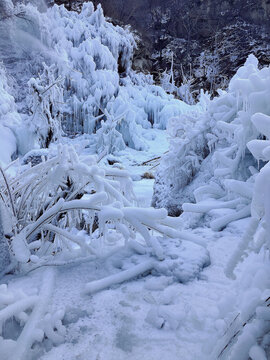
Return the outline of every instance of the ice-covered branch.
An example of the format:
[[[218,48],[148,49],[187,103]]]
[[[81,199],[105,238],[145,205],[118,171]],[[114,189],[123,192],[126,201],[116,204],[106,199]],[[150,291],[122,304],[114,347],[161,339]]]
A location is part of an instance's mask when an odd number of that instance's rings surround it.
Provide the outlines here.
[[[112,275],[105,278],[88,283],[85,286],[84,292],[88,294],[92,294],[99,291],[112,286],[132,279],[146,272],[152,270],[155,264],[154,260],[149,260],[149,261],[136,265],[133,267],[129,269]]]

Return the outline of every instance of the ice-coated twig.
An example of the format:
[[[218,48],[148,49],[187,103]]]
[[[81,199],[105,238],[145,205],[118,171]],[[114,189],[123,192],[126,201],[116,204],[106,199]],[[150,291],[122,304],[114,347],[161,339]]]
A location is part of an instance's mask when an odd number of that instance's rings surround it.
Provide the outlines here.
[[[0,311],[0,334],[4,322],[15,315],[25,311],[26,310],[31,308],[38,302],[39,298],[38,296],[31,296],[29,297],[23,298],[9,305]]]
[[[8,194],[12,210],[14,218],[15,216],[16,218],[16,212],[14,204],[14,202],[10,188],[9,184],[4,171],[0,165],[0,171],[4,180]]]
[[[238,205],[241,203],[241,199],[236,199],[229,201],[225,202],[217,201],[207,201],[205,204],[203,201],[199,203],[194,204],[192,203],[184,203],[182,206],[183,210],[186,212],[205,213],[210,211],[214,209],[227,208],[234,209]]]
[[[236,250],[233,255],[230,259],[226,267],[225,272],[225,273],[228,277],[235,278],[234,274],[233,273],[235,268],[239,262],[244,253],[244,252],[247,248],[249,244],[253,239],[255,233],[258,227],[259,221],[259,220],[255,218],[251,218],[248,226],[245,232],[241,241],[238,245]]]
[[[67,231],[57,227],[51,224],[45,224],[47,225],[43,226],[43,229],[53,232],[59,235],[80,246],[80,248],[84,250],[89,253],[96,255],[96,253],[92,247],[86,244],[83,238],[72,234]]]
[[[212,230],[217,231],[221,230],[222,229],[228,225],[230,223],[237,220],[248,217],[252,214],[251,213],[250,205],[249,205],[238,211],[233,214],[230,214],[217,219],[212,221],[210,224]]]
[[[72,200],[65,203],[62,199],[45,213],[32,225],[28,227],[26,233],[26,237],[29,238],[34,232],[38,230],[39,227],[48,222],[58,213],[64,212],[70,210],[82,209],[86,209],[98,211],[100,208],[96,206],[97,204],[103,202],[101,201],[106,201],[107,197],[106,193],[102,192],[101,193],[95,194],[91,196],[91,199],[87,200]]]
[[[10,360],[27,360],[29,357],[29,351],[31,347],[35,341],[42,341],[44,334],[44,332],[39,328],[39,324],[41,320],[45,315],[51,297],[53,292],[54,276],[54,270],[50,268],[44,271],[43,276],[41,289],[39,294],[39,298],[33,310],[16,343],[16,347],[13,352],[11,356]]]
[[[144,273],[153,269],[155,264],[155,260],[150,260],[143,263],[137,265],[127,270],[122,271],[116,274],[111,275],[105,278],[91,282],[86,284],[84,289],[84,293],[88,294],[92,294],[112,286],[132,279]]]

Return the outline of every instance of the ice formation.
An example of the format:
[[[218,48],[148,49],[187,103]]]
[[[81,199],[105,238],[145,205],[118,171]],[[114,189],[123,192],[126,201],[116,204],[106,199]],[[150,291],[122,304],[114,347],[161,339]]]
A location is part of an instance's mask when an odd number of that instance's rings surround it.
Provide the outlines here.
[[[126,145],[137,150],[145,150],[146,144],[142,135],[142,129],[154,126],[165,129],[168,118],[191,110],[188,105],[168,94],[160,87],[154,85],[150,75],[136,74],[132,69],[133,50],[136,45],[134,38],[130,31],[114,25],[106,20],[101,7],[94,8],[93,3],[84,3],[80,13],[68,11],[62,6],[56,5],[41,13],[32,5],[18,5],[12,8],[9,17],[4,21],[8,30],[2,37],[11,44],[12,56],[18,60],[11,71],[8,56],[4,62],[7,73],[11,72],[15,82],[15,88],[28,97],[27,105],[22,98],[18,99],[26,128],[24,135],[28,135],[24,144],[17,144],[19,152],[24,153],[35,147],[48,147],[50,142],[58,140],[62,130],[67,134],[78,134],[82,133],[95,134],[96,144],[99,153],[105,149],[109,152],[119,151]],[[18,44],[20,38],[26,47],[31,60],[26,63],[25,55]],[[5,76],[3,67],[0,81],[5,82]],[[0,119],[8,111],[15,111],[11,108],[5,110],[4,114],[0,114]],[[25,90],[27,82],[29,87],[28,95]],[[25,65],[25,74],[20,73]],[[8,94],[8,90],[4,84],[4,90]],[[14,151],[15,141],[10,152]],[[114,148],[110,145],[114,141]],[[5,133],[10,131],[5,128]]]
[[[153,277],[145,284],[148,289],[168,288],[161,303],[153,301],[145,321],[159,330],[164,326],[175,332],[186,317],[179,304],[171,304],[170,284],[189,281],[199,276],[201,269],[211,263],[203,239],[182,229],[203,224],[209,227],[212,234],[225,228],[234,221],[243,219],[248,225],[232,256],[228,261],[226,271],[228,278],[235,279],[229,295],[220,302],[216,320],[218,335],[209,340],[211,349],[207,359],[266,359],[269,352],[269,259],[265,254],[269,253],[270,211],[269,163],[270,157],[270,68],[259,69],[257,60],[252,54],[231,80],[228,91],[220,91],[219,96],[212,100],[203,92],[198,106],[190,106],[168,95],[162,88],[154,85],[151,77],[132,71],[132,54],[136,44],[130,31],[113,25],[105,19],[100,5],[95,11],[92,3],[84,3],[81,13],[69,12],[63,7],[55,6],[41,13],[32,5],[13,6],[10,0],[5,0],[0,12],[8,31],[4,44],[12,40],[0,69],[0,252],[0,276],[11,271],[25,273],[47,266],[55,267],[85,262],[108,267],[101,278],[89,279],[82,290],[83,294],[92,294],[150,272]],[[62,325],[63,311],[52,314],[48,312],[48,300],[53,289],[54,271],[50,268],[44,274],[39,294],[29,294],[1,285],[0,294],[0,346],[3,358],[26,359],[33,352],[35,343],[58,345],[63,341],[65,330]],[[158,207],[166,207],[174,216],[184,211],[180,218],[170,218],[165,209],[137,208],[128,172],[122,169],[102,167],[99,162],[104,153],[116,153],[128,146],[137,150],[145,149],[144,133],[151,127],[167,130],[171,140],[169,152],[163,156],[158,172],[153,202]],[[78,154],[72,146],[50,144],[59,141],[64,134],[72,136],[83,133],[90,134],[94,150],[99,156]],[[5,325],[14,318],[20,330],[18,340],[11,339],[5,331]],[[20,38],[25,45],[31,59],[23,56],[25,50],[19,47]],[[8,169],[15,156],[26,154]],[[16,59],[15,64],[9,65],[10,58]]]
[[[178,211],[193,209],[204,214],[204,199],[211,199],[213,207],[216,201],[234,199],[233,194],[240,195],[240,204],[235,203],[234,207],[241,209],[250,204],[253,191],[254,175],[257,171],[256,166],[258,160],[266,161],[261,151],[261,159],[254,158],[251,147],[258,149],[259,144],[257,138],[260,133],[254,125],[253,116],[257,113],[269,114],[267,102],[268,90],[267,81],[269,74],[269,68],[258,69],[258,60],[251,54],[244,66],[240,68],[231,81],[228,92],[220,92],[220,95],[206,104],[207,110],[199,111],[169,121],[168,132],[171,138],[170,152],[164,157],[160,166],[155,187],[154,204],[160,207],[176,207]],[[195,202],[199,205],[194,206],[186,205],[182,206],[184,202]],[[226,225],[226,220],[224,224],[213,223],[213,227],[220,228]],[[265,119],[260,118],[261,128],[265,126]],[[229,208],[233,203],[227,202]]]
[[[268,100],[270,95],[270,67],[259,69],[257,59],[250,54],[244,66],[240,68],[232,79],[227,92],[222,91],[217,98],[210,101],[205,111],[200,114],[196,113],[187,121],[187,116],[182,116],[169,122],[168,130],[171,137],[170,151],[164,157],[161,163],[154,198],[157,205],[169,208],[175,206],[184,213],[180,216],[187,224],[193,217],[198,225],[201,219],[214,231],[220,231],[233,221],[250,217],[249,224],[234,254],[228,262],[226,272],[227,276],[234,278],[236,269],[238,275],[231,295],[237,302],[225,299],[220,306],[220,319],[226,320],[227,329],[214,348],[212,355],[213,359],[252,359],[266,359],[267,338],[269,331],[269,281],[266,274],[269,273],[269,260],[265,253],[269,252],[270,196],[269,178],[270,142],[270,109]],[[162,197],[164,193],[169,195],[170,201]],[[167,172],[169,176],[163,176]]]
[[[17,340],[12,340],[7,333],[0,337],[0,343],[6,359],[23,359],[29,358],[33,344],[38,342],[44,344],[44,339],[52,345],[61,344],[65,332],[62,324],[63,310],[52,315],[47,314],[47,303],[53,287],[53,267],[79,264],[86,262],[93,267],[102,264],[109,269],[109,274],[101,279],[86,283],[81,291],[85,294],[92,294],[150,272],[157,276],[162,275],[179,282],[186,282],[198,276],[202,269],[210,264],[209,255],[201,238],[180,229],[178,219],[168,217],[166,209],[142,208],[135,206],[131,180],[127,171],[114,168],[101,168],[96,155],[78,155],[72,146],[58,146],[57,151],[48,151],[41,161],[33,166],[29,163],[23,163],[15,176],[9,176],[9,183],[1,182],[2,207],[12,220],[10,224],[6,223],[7,219],[3,218],[2,225],[9,230],[11,264],[5,271],[18,271],[22,274],[44,267],[50,269],[44,272],[44,281],[39,296],[29,297],[22,295],[23,299],[10,295],[12,304],[4,303],[0,313],[0,320],[4,326],[11,316],[20,322],[20,334]],[[2,291],[7,292],[7,286],[2,286]],[[167,313],[166,319],[171,319]]]
[[[140,234],[144,240],[144,246],[150,248],[153,255],[160,260],[164,259],[163,251],[159,243],[158,237],[151,234],[149,229],[168,237],[181,239],[203,245],[201,239],[179,230],[179,221],[168,217],[165,209],[139,208],[133,205],[132,185],[128,174],[125,170],[101,168],[98,164],[96,156],[79,157],[73,147],[59,146],[57,153],[50,155],[48,159],[31,168],[29,164],[23,166],[15,178],[9,177],[9,185],[3,182],[1,189],[3,207],[13,220],[8,234],[12,237],[12,249],[11,254],[18,264],[28,267],[50,261],[56,261],[58,252],[61,260],[65,252],[76,258],[91,255],[100,256],[91,244],[91,234],[97,226],[101,235],[99,247],[102,255],[102,242],[106,240],[108,233],[119,233],[120,239],[122,235],[126,243],[130,240],[136,244],[136,233]],[[89,238],[74,235],[70,232],[72,228],[85,229],[89,232]]]
[[[1,358],[4,360],[24,360],[35,355],[35,349],[33,345],[38,342],[42,342],[46,338],[47,343],[58,345],[64,341],[65,329],[62,324],[62,320],[64,316],[64,311],[60,310],[52,314],[48,313],[48,303],[53,291],[54,275],[54,270],[50,269],[44,272],[40,291],[38,294],[28,295],[21,290],[11,289],[5,284],[0,285],[0,336]],[[7,338],[5,323],[8,321],[13,321],[14,330],[17,326],[21,328],[20,336],[15,340]]]
[[[11,161],[12,155],[15,155],[17,150],[17,141],[16,136],[18,128],[21,124],[21,120],[16,108],[15,102],[13,97],[9,94],[9,90],[8,83],[4,69],[0,63],[0,132],[1,136],[0,141],[0,165],[7,165]]]

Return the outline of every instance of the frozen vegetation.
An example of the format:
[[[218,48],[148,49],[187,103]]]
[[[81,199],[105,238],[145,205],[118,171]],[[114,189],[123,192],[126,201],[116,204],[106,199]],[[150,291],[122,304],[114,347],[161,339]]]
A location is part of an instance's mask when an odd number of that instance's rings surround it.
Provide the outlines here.
[[[156,205],[166,207],[172,212],[178,210],[183,212],[180,218],[184,221],[187,227],[209,226],[213,231],[221,231],[231,223],[244,218],[249,218],[248,222],[235,250],[226,265],[225,272],[228,277],[235,278],[235,270],[238,269],[239,274],[234,286],[234,293],[220,303],[220,324],[223,324],[219,338],[226,327],[226,321],[229,325],[213,351],[213,358],[236,359],[268,359],[267,355],[257,343],[268,349],[269,324],[265,313],[269,313],[269,246],[268,229],[270,222],[268,215],[269,201],[269,148],[270,111],[268,100],[270,93],[270,68],[258,69],[258,60],[250,54],[244,66],[240,68],[232,79],[227,92],[220,92],[218,97],[209,102],[204,112],[181,116],[177,119],[171,119],[168,124],[168,131],[171,138],[169,152],[163,156],[158,172],[155,188],[154,199]],[[246,258],[241,267],[237,265]]]
[[[63,6],[39,9],[32,4],[14,4],[9,0],[0,0],[0,49],[2,53],[0,70],[0,360],[71,359],[144,359],[267,360],[270,356],[270,284],[269,280],[270,188],[270,68],[259,69],[257,60],[252,54],[230,81],[229,88],[212,100],[202,89],[199,103],[189,106],[165,91],[173,80],[169,77],[164,89],[154,84],[152,77],[132,71],[132,58],[136,41],[130,30],[115,26],[105,18],[101,7],[85,3],[80,13],[67,11]],[[155,176],[153,207],[149,205]]]
[[[15,151],[21,155],[38,146],[47,147],[63,134],[95,134],[94,139],[98,153],[106,149],[111,152],[123,149],[126,145],[137,150],[145,149],[146,145],[141,132],[153,126],[165,130],[168,117],[178,115],[188,110],[188,106],[169,95],[160,87],[154,85],[150,75],[136,74],[131,68],[133,50],[136,45],[134,38],[128,29],[123,29],[106,21],[100,6],[95,10],[91,2],[83,6],[81,13],[69,12],[63,7],[54,6],[44,13],[40,13],[33,5],[19,5],[13,9],[11,4],[7,15],[2,18],[2,32],[1,47],[6,54],[1,69],[1,126],[6,126],[1,132],[4,138],[10,137],[9,149],[2,161],[6,162]],[[8,88],[6,75],[12,76],[13,89]],[[14,151],[15,142],[10,131],[18,138],[16,150]],[[26,103],[22,97],[22,93],[29,99]],[[17,110],[14,104],[14,97],[18,103]],[[20,116],[24,120],[20,129]],[[5,0],[3,3],[13,4]]]

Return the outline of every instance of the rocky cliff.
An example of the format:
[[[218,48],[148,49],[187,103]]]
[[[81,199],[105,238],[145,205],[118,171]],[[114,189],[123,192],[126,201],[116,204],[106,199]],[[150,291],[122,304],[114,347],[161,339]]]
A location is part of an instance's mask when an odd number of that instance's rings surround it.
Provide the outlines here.
[[[239,0],[168,0],[94,0],[95,4],[101,2],[106,15],[124,24],[129,24],[140,33],[142,42],[135,60],[135,66],[142,67],[157,75],[165,69],[169,69],[171,60],[171,53],[174,53],[174,66],[176,82],[181,83],[184,76],[191,81],[193,90],[198,90],[201,86],[213,92],[219,87],[225,87],[233,74],[244,62],[248,54],[252,52],[258,57],[262,65],[270,64],[270,45],[269,41],[270,27],[270,0],[249,0],[245,1]]]
[[[191,83],[191,88],[195,96],[201,86],[214,94],[217,88],[227,86],[228,80],[244,62],[249,53],[254,53],[259,59],[261,65],[270,64],[270,45],[269,41],[270,29],[270,0],[166,0],[92,0],[96,4],[101,3],[105,14],[121,24],[128,24],[137,31],[141,39],[135,59],[134,66],[141,70],[151,72],[158,79],[161,72],[170,67],[173,52],[175,79],[177,85],[184,81]],[[75,6],[84,1],[57,0],[56,3],[64,3],[70,7]]]

